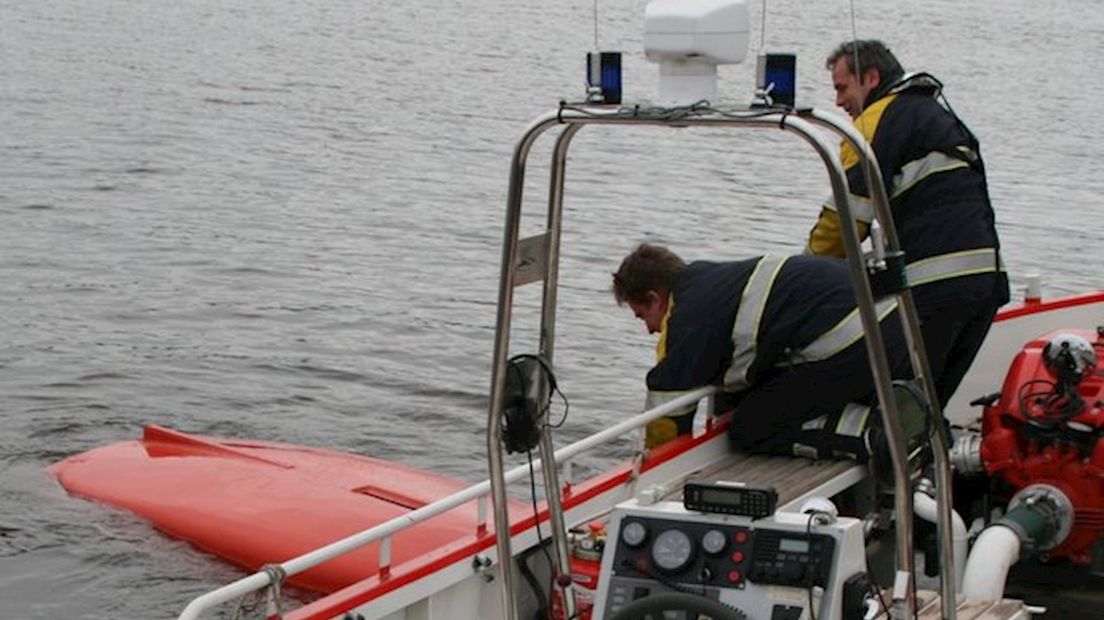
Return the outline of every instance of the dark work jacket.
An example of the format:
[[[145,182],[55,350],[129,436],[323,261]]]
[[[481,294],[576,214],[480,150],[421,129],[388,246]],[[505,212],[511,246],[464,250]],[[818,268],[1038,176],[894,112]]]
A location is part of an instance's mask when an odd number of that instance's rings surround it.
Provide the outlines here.
[[[880,93],[874,93],[855,123],[873,147],[888,194],[900,244],[909,265],[937,256],[992,247],[999,257],[999,244],[978,141],[960,120],[936,99],[941,85],[931,77],[921,74],[892,85]],[[1009,300],[1007,277],[994,260],[989,272],[964,274],[928,282],[914,283],[913,292],[919,309],[951,304],[995,302],[1001,305]],[[851,194],[869,202],[870,193],[857,158],[848,144],[841,153]],[[839,235],[826,226],[818,247],[818,230],[814,229],[809,246],[813,252],[840,255],[839,247],[829,252],[827,241]],[[870,218],[856,212],[860,224],[869,223]]]
[[[743,301],[745,311],[753,302],[744,298],[749,279],[763,257],[733,262],[692,262],[680,274],[669,298],[669,313],[662,327],[657,363],[646,376],[650,398],[654,392],[673,393],[713,384],[741,390],[791,363],[802,363],[801,351],[835,326],[857,308],[846,264],[841,260],[811,256],[790,256],[782,264],[767,291],[746,374],[736,383],[724,380],[736,346],[733,339],[734,323]]]

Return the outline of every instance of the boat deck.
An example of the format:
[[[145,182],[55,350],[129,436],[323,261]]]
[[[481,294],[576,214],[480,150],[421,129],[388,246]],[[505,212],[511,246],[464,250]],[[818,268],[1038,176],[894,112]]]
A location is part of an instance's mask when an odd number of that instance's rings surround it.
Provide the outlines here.
[[[867,476],[867,467],[852,460],[817,460],[795,457],[756,455],[737,452],[711,466],[694,473],[689,479],[737,482],[749,485],[774,487],[778,494],[778,506],[784,509],[792,504],[794,509],[806,498],[815,495],[833,495],[851,486]],[[666,495],[664,499],[677,500],[681,498],[683,484]]]
[[[1010,599],[1004,599],[1000,601],[960,601],[956,606],[956,616],[958,620],[1028,620],[1031,616],[1026,610],[1022,601]],[[941,600],[938,593],[920,589],[916,594],[916,620],[941,620],[943,617]],[[874,620],[889,619],[889,614],[884,610],[879,610]],[[892,594],[888,589],[882,592],[883,600],[888,601]]]

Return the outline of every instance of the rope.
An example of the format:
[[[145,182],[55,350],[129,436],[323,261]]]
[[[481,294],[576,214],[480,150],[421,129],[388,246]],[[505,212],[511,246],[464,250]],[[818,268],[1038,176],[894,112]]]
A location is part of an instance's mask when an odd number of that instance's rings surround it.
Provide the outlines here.
[[[248,595],[244,595],[238,600],[238,604],[232,617],[233,620],[239,620],[256,612],[267,599],[274,611],[270,613],[266,611],[266,617],[274,616],[278,619],[282,618],[282,586],[287,577],[287,573],[280,564],[266,564],[261,567],[259,572],[263,572],[269,577],[269,586]]]

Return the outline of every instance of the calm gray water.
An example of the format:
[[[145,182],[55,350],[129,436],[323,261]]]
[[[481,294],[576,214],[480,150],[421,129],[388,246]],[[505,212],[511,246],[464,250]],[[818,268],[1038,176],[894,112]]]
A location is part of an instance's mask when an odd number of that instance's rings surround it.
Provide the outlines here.
[[[393,459],[475,481],[485,475],[483,430],[508,163],[515,141],[533,117],[583,93],[583,54],[595,44],[591,1],[475,0],[444,2],[193,0],[182,2],[106,0],[0,0],[0,554],[0,619],[175,617],[191,597],[237,577],[239,572],[158,534],[134,517],[66,496],[42,468],[65,456],[137,435],[147,422],[199,433],[309,444]],[[780,132],[722,133],[591,128],[576,138],[569,174],[557,356],[560,384],[572,403],[563,442],[635,412],[654,343],[609,297],[607,276],[632,244],[647,239],[669,243],[688,257],[732,257],[799,250],[827,188],[819,165],[799,141]],[[1018,287],[1027,272],[1043,273],[1049,296],[1101,287],[1099,235],[1104,189],[1104,127],[1096,112],[1103,98],[1104,18],[1091,0],[856,1],[859,36],[886,38],[909,69],[928,69],[946,81],[948,98],[982,140],[1008,266]],[[799,54],[799,97],[804,105],[833,107],[823,56],[850,33],[849,2],[770,1],[765,47]],[[598,45],[625,52],[626,99],[646,99],[654,92],[657,69],[643,61],[640,30],[645,1],[602,2]],[[545,143],[533,159],[527,232],[538,231],[548,149]],[[723,98],[749,101],[754,69],[748,64],[721,68]],[[520,291],[518,351],[533,349],[535,286]],[[763,45],[756,2],[752,54]]]

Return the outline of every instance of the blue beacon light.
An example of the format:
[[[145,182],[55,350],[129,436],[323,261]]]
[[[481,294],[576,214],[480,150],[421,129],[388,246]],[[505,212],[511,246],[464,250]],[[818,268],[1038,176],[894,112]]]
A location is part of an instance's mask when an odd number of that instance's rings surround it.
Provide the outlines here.
[[[587,52],[587,75],[588,95],[587,99],[589,103],[610,104],[620,104],[622,99],[621,52]]]

